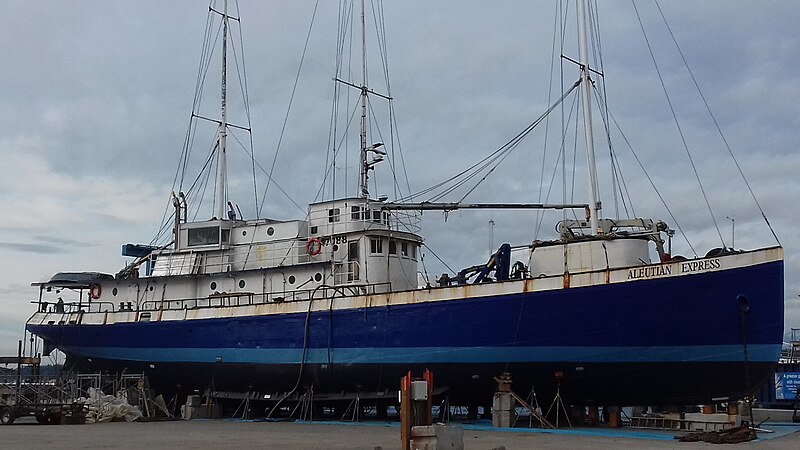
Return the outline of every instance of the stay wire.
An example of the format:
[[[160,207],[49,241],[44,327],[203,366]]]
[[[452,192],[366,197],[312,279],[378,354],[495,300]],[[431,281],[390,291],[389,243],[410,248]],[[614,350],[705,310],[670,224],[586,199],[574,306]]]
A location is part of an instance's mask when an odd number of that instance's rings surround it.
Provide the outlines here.
[[[228,135],[233,137],[236,142],[238,143],[242,150],[255,161],[255,166],[265,175],[269,176],[267,171],[253,156],[252,152],[252,148],[249,148],[242,143],[240,139],[236,136],[233,131]],[[303,213],[305,213],[305,209],[300,206],[276,180],[272,179],[271,181],[282,194],[296,207]]]
[[[202,93],[202,86],[204,78],[204,73],[207,72],[207,63],[205,63],[208,55],[213,27],[213,19],[210,8],[211,8],[211,3],[204,28],[204,37],[196,79],[195,90],[193,98],[192,114],[190,116],[186,134],[185,134],[183,146],[172,185],[173,191],[182,189],[184,179],[194,136],[193,129],[196,125],[194,123],[194,113],[198,106]],[[151,245],[157,243],[172,217],[167,219],[171,204],[171,200],[166,202],[165,208],[163,213],[159,230],[151,241]]]
[[[715,228],[722,244],[723,248],[726,246],[703,185],[687,143],[682,129],[679,122],[657,62],[642,21],[640,15],[636,6],[635,1],[631,0],[635,12],[649,52],[664,93],[683,145],[693,170],[705,203],[710,214]]]
[[[572,104],[567,115],[561,120],[565,120],[565,122],[562,126],[561,135],[561,142],[560,146],[550,179],[544,203],[548,203],[553,189],[555,185],[556,175],[559,168],[559,162],[561,162],[562,158],[566,158],[566,135],[573,117],[575,118],[577,124],[577,107],[578,93],[573,98]],[[541,229],[545,216],[543,213],[538,219],[536,226],[537,233]],[[562,216],[565,221],[567,217],[565,211]],[[564,178],[563,172],[561,177]],[[563,163],[561,167],[563,168]]]
[[[239,40],[239,46],[241,53],[241,72],[239,72],[239,63],[235,46],[233,46],[234,55],[237,71],[240,75],[239,77],[241,94],[243,98],[244,107],[247,120],[247,129],[249,138],[251,166],[253,181],[254,204],[256,215],[258,215],[259,207],[257,181],[255,166],[256,165],[255,156],[255,152],[253,146],[253,140],[251,114],[249,96],[249,89],[247,81],[246,68],[245,53],[243,41],[241,21],[242,16],[239,9],[239,1],[235,2],[238,20]]]
[[[394,185],[396,189],[395,194],[395,199],[399,195],[403,195],[403,190],[397,181],[397,165],[395,160],[395,156],[399,156],[405,180],[407,192],[411,192],[410,183],[399,136],[399,131],[397,127],[396,115],[392,98],[391,80],[389,74],[388,49],[383,1],[380,0],[378,4],[378,18],[376,19],[376,30],[378,34],[379,48],[381,52],[387,95],[390,99],[388,101],[388,106],[390,129],[390,140],[392,153]],[[397,151],[393,151],[396,147]]]
[[[338,127],[339,107],[341,91],[341,87],[339,83],[334,80],[327,144],[325,167],[330,167],[332,171],[331,182],[332,198],[335,198],[336,180],[336,141],[338,134]],[[349,20],[349,15],[345,13],[348,3],[340,0],[338,8],[336,47],[334,78],[341,78],[342,65],[342,61],[344,53],[344,46],[347,29],[347,24]],[[325,199],[325,180],[323,180],[323,184],[321,188],[321,196]],[[348,4],[352,8],[352,2]],[[348,106],[345,110],[350,110]]]
[[[662,18],[670,36],[673,41],[690,76],[696,89],[698,92],[723,142],[747,188],[762,216],[778,245],[781,245],[780,241],[768,219],[750,184],[743,171],[717,120],[715,115],[711,109],[709,104],[699,85],[699,84],[670,26],[660,6],[658,0],[655,1],[656,6]]]
[[[560,23],[559,10],[557,7],[553,22],[553,36],[551,52],[551,57],[549,74],[547,104],[550,104],[552,100],[554,72],[555,72],[556,48],[557,37]],[[550,119],[549,114],[545,121],[544,127],[545,127],[543,140],[542,162],[540,165],[540,174],[538,186],[538,194],[537,201],[541,203],[542,201],[543,184],[541,182],[544,178],[548,150],[549,136],[549,125]],[[540,223],[540,216],[544,215],[543,210],[536,210],[535,215],[534,223]],[[537,226],[534,230],[534,241],[538,238],[539,230]]]
[[[284,136],[290,113],[305,58],[319,3],[319,0],[316,0],[309,25],[301,57],[291,93],[289,102],[282,126],[266,185],[262,198],[260,207],[263,208],[272,178],[279,153],[280,153],[282,141]],[[261,211],[259,208],[258,215],[260,216]]]
[[[625,143],[653,189],[670,217],[670,218],[690,248],[694,256],[697,257],[698,255],[695,249],[689,240],[688,237],[672,212],[669,206],[646,169],[633,147],[614,116],[609,109],[609,117],[614,124],[617,130]]]
[[[617,167],[618,162],[614,155],[613,144],[611,140],[610,129],[607,117],[608,113],[607,106],[607,102],[601,102],[606,106],[599,109],[604,124],[604,128],[609,154],[612,188],[611,190],[613,198],[616,216],[620,217],[620,209],[619,204],[621,200],[626,215],[628,214],[628,210],[625,200],[625,194],[622,186],[617,184],[621,181],[619,178],[620,173]],[[595,0],[589,3],[590,24],[593,48],[595,55],[596,64],[601,75],[605,73],[603,58],[602,42],[600,30],[600,23],[598,2]],[[601,85],[602,93],[597,88],[597,84],[593,85],[596,96],[602,96],[603,100],[607,98],[606,86],[604,77],[602,75],[597,78],[597,83]]]
[[[492,152],[486,157],[447,179],[430,187],[401,199],[398,201],[409,201],[432,192],[464,176],[472,177],[476,174],[472,172],[477,169],[478,173],[485,168],[504,153],[515,147],[517,143],[529,133],[573,91],[574,91],[581,82],[578,81],[541,115],[511,139],[500,147]]]

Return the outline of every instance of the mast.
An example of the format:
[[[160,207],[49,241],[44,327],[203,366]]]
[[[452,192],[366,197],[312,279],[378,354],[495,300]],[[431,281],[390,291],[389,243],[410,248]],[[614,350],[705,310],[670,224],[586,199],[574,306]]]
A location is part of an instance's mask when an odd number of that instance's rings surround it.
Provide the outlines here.
[[[221,119],[219,127],[219,137],[217,153],[216,197],[215,202],[215,217],[220,220],[225,218],[226,195],[227,174],[226,165],[227,112],[226,103],[226,87],[227,53],[228,17],[227,11],[228,2],[225,0],[222,17],[223,23],[222,57],[221,98]]]
[[[367,96],[367,81],[366,58],[365,21],[365,1],[361,0],[361,10],[360,14],[361,24],[362,54],[362,70],[361,101],[360,140],[360,180],[359,184],[360,196],[365,199],[369,199],[368,182],[368,173],[369,167],[367,161],[366,126],[367,104],[366,106]]]
[[[597,235],[599,228],[599,218],[601,214],[601,204],[598,198],[597,172],[596,168],[592,126],[591,99],[591,80],[589,72],[587,11],[586,0],[577,0],[579,59],[581,74],[581,88],[584,124],[584,130],[586,145],[589,174],[590,196],[590,225],[592,235]]]

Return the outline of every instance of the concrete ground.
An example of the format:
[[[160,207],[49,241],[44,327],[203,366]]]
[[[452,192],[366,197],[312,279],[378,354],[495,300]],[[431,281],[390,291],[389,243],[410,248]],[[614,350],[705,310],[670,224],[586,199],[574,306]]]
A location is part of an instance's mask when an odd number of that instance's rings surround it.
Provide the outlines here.
[[[237,449],[263,448],[298,449],[396,449],[400,447],[398,424],[368,423],[357,424],[327,423],[252,422],[229,420],[203,420],[147,423],[127,423],[121,422],[85,425],[39,425],[25,417],[12,425],[0,426],[0,448],[19,449],[135,449],[148,448]],[[624,448],[649,449],[686,449],[721,448],[717,445],[702,443],[681,443],[672,439],[673,434],[658,431],[586,429],[549,432],[514,429],[510,431],[491,430],[478,426],[463,425],[465,449],[568,449],[588,449],[595,450]],[[768,438],[742,445],[758,449],[800,449],[800,427],[776,427],[779,431]]]

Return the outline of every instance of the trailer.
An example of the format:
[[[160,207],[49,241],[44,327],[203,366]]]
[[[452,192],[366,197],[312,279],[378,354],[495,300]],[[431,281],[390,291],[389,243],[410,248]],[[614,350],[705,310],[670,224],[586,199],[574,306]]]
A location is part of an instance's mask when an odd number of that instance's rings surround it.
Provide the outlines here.
[[[7,367],[0,375],[0,425],[12,424],[17,418],[24,416],[35,416],[38,422],[53,424],[80,418],[85,412],[84,405],[77,402],[77,392],[75,384],[68,378],[61,376],[49,376],[40,374],[40,356],[30,357],[21,356],[21,350],[19,355],[15,357],[0,357],[0,365]],[[10,364],[14,369],[7,369]]]

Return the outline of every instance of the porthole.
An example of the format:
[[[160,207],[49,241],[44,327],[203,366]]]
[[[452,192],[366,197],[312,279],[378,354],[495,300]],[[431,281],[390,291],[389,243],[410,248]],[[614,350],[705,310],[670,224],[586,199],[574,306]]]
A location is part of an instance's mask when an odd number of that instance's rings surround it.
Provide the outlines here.
[[[334,251],[338,251],[339,247],[337,244],[335,244],[332,246],[333,250]]]
[[[149,291],[153,291],[154,289],[154,285],[153,287],[152,285],[148,287]]]
[[[240,280],[238,284],[239,288],[242,289],[246,286],[245,280]]]
[[[289,285],[290,284],[294,284],[296,280],[295,276],[294,275],[290,275],[288,278]]]
[[[112,295],[115,296],[118,294],[118,290],[115,286],[112,290]]]
[[[215,282],[211,282],[210,285],[210,289],[212,290],[216,290],[217,286],[217,283]]]
[[[314,275],[314,279],[316,282],[320,282],[322,279],[322,275],[321,273],[317,273]]]
[[[247,231],[246,230],[242,230],[242,236],[246,236],[247,235]]]
[[[267,235],[270,236],[272,236],[274,233],[274,228],[272,227],[268,227],[267,231]]]

